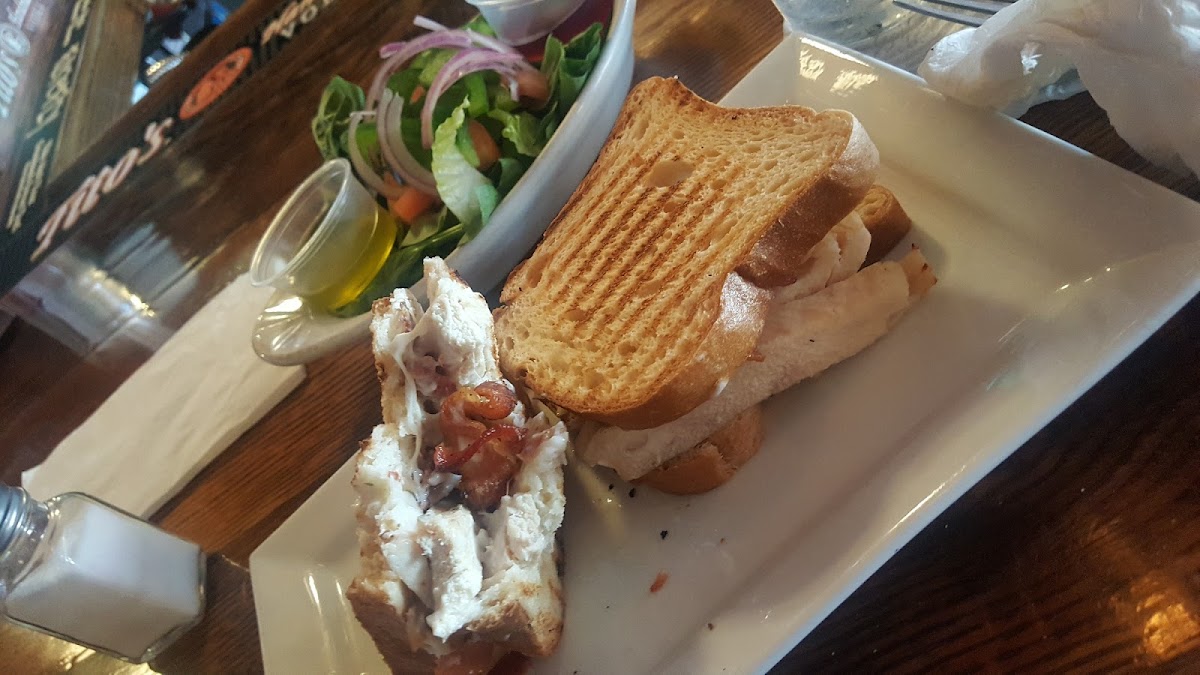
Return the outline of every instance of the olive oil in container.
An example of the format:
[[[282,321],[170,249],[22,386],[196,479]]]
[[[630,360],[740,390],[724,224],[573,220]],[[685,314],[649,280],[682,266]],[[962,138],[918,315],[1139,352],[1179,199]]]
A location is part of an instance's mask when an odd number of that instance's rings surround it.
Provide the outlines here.
[[[356,299],[377,275],[396,243],[397,225],[391,215],[379,206],[367,191],[354,177],[348,161],[339,158],[326,163],[299,186],[276,216],[255,253],[250,270],[252,282],[259,286],[268,285],[297,294],[318,310],[332,311]]]

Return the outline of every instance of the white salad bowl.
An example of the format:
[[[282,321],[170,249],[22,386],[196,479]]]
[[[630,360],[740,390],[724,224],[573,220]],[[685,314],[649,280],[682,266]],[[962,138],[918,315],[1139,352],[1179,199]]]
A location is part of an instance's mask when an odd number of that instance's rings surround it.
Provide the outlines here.
[[[486,293],[497,288],[516,265],[527,256],[593,164],[615,122],[631,84],[634,61],[632,42],[636,0],[615,0],[612,20],[599,59],[574,105],[536,159],[496,209],[479,235],[450,254],[446,262],[472,287]],[[262,359],[277,365],[299,365],[366,337],[371,313],[341,319],[312,308],[292,293],[276,291],[257,320],[252,335],[253,348]],[[424,300],[423,281],[412,288]]]

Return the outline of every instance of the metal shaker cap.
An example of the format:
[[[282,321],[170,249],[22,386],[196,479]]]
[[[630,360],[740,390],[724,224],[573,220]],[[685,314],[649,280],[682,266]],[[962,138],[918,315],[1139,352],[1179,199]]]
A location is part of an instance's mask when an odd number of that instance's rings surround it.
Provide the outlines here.
[[[28,502],[30,498],[24,489],[0,483],[0,551],[6,548],[17,533],[23,521]]]

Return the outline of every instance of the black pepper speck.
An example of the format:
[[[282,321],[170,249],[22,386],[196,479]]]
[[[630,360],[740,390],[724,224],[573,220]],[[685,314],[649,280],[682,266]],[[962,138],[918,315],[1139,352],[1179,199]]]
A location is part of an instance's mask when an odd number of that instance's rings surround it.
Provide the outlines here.
[[[664,540],[666,539],[669,533],[668,530],[662,530],[660,533],[660,538]]]
[[[631,488],[629,491],[628,495],[631,499],[632,498],[636,497],[636,488]]]

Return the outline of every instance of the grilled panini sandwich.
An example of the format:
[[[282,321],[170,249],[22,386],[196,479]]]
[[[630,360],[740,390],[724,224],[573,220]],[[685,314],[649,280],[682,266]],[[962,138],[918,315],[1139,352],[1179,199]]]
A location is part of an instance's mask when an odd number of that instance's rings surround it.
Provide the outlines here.
[[[588,421],[575,447],[580,459],[614,468],[627,480],[679,467],[671,463],[767,397],[850,356],[879,338],[933,282],[932,272],[916,250],[901,263],[887,262],[858,271],[871,249],[871,233],[855,210],[872,189],[878,164],[876,149],[857,120],[844,110],[819,112],[795,106],[751,109],[720,108],[696,96],[675,80],[652,78],[638,85],[631,93],[603,152],[528,261],[507,279],[495,317],[503,372],[534,394]],[[670,437],[655,432],[674,422],[688,433]],[[798,343],[798,331],[808,348],[789,353]]]

